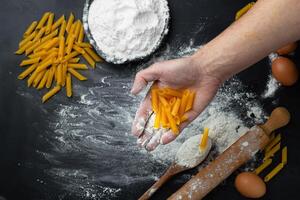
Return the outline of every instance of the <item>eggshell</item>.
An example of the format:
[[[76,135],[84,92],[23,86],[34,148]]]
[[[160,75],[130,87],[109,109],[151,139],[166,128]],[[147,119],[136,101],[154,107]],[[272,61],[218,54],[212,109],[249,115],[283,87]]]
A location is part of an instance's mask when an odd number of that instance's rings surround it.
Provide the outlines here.
[[[240,192],[240,194],[248,198],[259,198],[265,195],[266,191],[266,186],[264,182],[260,177],[255,174],[251,172],[243,172],[238,175],[235,180],[235,185],[236,189]]]
[[[297,43],[296,42],[288,44],[277,50],[277,53],[280,55],[286,55],[291,53],[295,51],[297,47]]]
[[[290,86],[296,83],[298,79],[298,71],[294,62],[287,58],[279,56],[279,57],[275,59],[272,63],[272,73],[276,80],[278,80],[282,85],[286,86]]]

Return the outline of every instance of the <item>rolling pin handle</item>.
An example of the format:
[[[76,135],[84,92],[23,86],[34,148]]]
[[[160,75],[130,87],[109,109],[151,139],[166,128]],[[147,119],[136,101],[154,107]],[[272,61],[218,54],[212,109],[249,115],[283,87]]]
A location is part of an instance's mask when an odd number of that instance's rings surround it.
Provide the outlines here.
[[[269,135],[271,133],[275,130],[280,128],[283,127],[289,123],[290,119],[290,114],[288,110],[286,108],[282,107],[276,107],[272,112],[269,118],[266,123],[260,126],[264,131],[265,133]]]

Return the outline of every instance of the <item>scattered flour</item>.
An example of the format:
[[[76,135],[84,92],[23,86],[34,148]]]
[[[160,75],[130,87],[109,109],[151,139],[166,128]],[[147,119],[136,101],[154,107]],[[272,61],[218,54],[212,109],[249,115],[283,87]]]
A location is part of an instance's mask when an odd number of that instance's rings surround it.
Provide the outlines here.
[[[268,79],[268,83],[267,84],[266,89],[262,95],[262,98],[268,98],[273,97],[280,86],[280,83],[271,75],[273,74],[270,74]]]
[[[169,18],[169,12],[168,5],[166,0],[125,0],[94,0],[90,7],[88,20],[90,31],[100,50],[106,55],[105,60],[116,63],[123,63],[129,60],[134,60],[138,58],[141,58],[150,54],[157,48],[163,37],[168,31],[167,27]]]

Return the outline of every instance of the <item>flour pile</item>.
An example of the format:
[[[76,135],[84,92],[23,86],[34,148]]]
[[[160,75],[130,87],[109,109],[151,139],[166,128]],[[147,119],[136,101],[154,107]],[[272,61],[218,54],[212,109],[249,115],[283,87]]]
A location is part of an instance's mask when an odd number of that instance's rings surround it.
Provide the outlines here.
[[[166,0],[105,0],[94,0],[90,7],[88,20],[90,31],[100,50],[106,55],[105,60],[116,63],[122,63],[128,60],[132,60],[146,56],[152,53],[158,46],[163,36],[168,33],[167,25],[169,18],[169,10]]]

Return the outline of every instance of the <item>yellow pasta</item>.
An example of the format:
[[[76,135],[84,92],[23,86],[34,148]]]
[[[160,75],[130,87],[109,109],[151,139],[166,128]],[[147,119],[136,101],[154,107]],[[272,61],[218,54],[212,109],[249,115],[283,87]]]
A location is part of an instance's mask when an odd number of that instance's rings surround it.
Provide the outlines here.
[[[35,79],[34,79],[33,83],[33,87],[37,87],[37,86],[43,77],[46,71],[47,70],[42,70],[44,71],[39,72]]]
[[[189,118],[185,115],[183,115],[180,120],[181,123],[187,121],[188,119]]]
[[[68,44],[66,48],[66,54],[70,54],[73,48],[73,45],[75,40],[75,36],[73,35],[72,34],[69,38]]]
[[[82,54],[82,55],[84,58],[89,64],[89,66],[90,64],[92,68],[95,68],[96,63],[95,62],[89,55],[85,53],[86,54]]]
[[[179,116],[182,116],[184,114],[186,107],[188,99],[189,94],[189,90],[185,90],[182,97],[181,104],[179,110]]]
[[[250,10],[255,3],[256,2],[252,2],[248,4],[241,9],[236,13],[235,20],[238,20],[240,18],[246,13]]]
[[[71,27],[75,18],[73,14],[74,13],[71,13],[68,19],[68,21],[66,27],[66,31],[69,33]]]
[[[65,86],[66,80],[67,71],[68,67],[67,68],[68,64],[69,63],[64,63],[62,66],[62,86]]]
[[[265,152],[267,152],[271,150],[279,141],[280,143],[281,138],[281,134],[279,134],[272,140],[271,141],[265,148]]]
[[[175,103],[173,107],[172,108],[171,114],[174,116],[177,116],[181,103],[181,99],[179,98],[177,98]]]
[[[190,94],[189,94],[185,110],[185,112],[187,112],[191,110],[193,106],[195,97],[195,92],[190,92]]]
[[[206,148],[208,139],[209,129],[208,128],[204,128],[204,131],[203,132],[201,141],[200,146],[200,150],[204,150]]]
[[[177,97],[181,98],[182,97],[182,93],[176,90],[169,88],[165,88],[164,91],[165,94],[168,95]]]
[[[45,74],[44,74],[42,79],[39,84],[37,88],[39,90],[43,89],[45,86],[49,75],[49,71],[51,70],[47,70]]]
[[[58,85],[56,86],[42,97],[42,101],[43,103],[47,101],[47,100],[53,96],[58,92],[61,90],[61,86]]]
[[[45,51],[39,51],[41,52],[34,53],[28,56],[30,58],[34,58],[43,57],[47,55],[49,53]]]
[[[52,25],[51,30],[52,31],[53,31],[59,27],[61,25],[62,25],[65,20],[65,16],[63,15]]]
[[[154,126],[155,129],[159,129],[160,128],[161,114],[161,110],[159,107],[156,113],[155,119]]]
[[[62,64],[58,65],[58,66],[56,70],[56,72],[57,78],[56,76],[57,80],[57,84],[61,86],[62,84]]]
[[[76,45],[75,46],[74,44],[73,49],[81,54],[85,54],[84,48],[83,50],[81,47],[80,47]]]
[[[65,20],[64,20],[61,27],[59,34],[59,37],[64,37],[66,29],[66,27],[67,25]]]
[[[64,37],[60,37],[59,39],[60,41],[59,42],[59,46],[58,57],[60,61],[63,59],[65,52],[64,53],[65,49],[65,38]]]
[[[51,31],[54,19],[54,13],[50,13],[49,18],[48,16],[48,21],[46,27],[45,34],[49,34]]]
[[[79,55],[79,53],[75,51],[74,51],[69,54],[70,55],[65,56],[62,62],[66,62],[75,57]]]
[[[81,23],[80,31],[77,42],[80,43],[82,43],[84,40],[84,35],[85,37],[84,31],[84,29]]]
[[[37,26],[36,29],[41,29],[44,25],[48,19],[50,14],[52,14],[50,12],[46,12],[42,17]]]
[[[82,48],[92,48],[92,45],[88,43],[83,42],[81,43],[77,43],[75,44]]]
[[[39,73],[36,69],[31,75],[27,81],[27,85],[29,88],[32,84],[34,80],[37,76]]]
[[[32,41],[29,41],[25,44],[15,52],[15,54],[20,55],[24,53],[26,49],[30,47],[33,43]]]
[[[89,48],[86,48],[84,49],[93,59],[94,60],[97,62],[102,62],[103,61],[101,57],[97,55],[99,54],[95,53],[95,51],[93,51],[93,50]]]
[[[28,44],[26,43],[30,41],[36,36],[37,32],[35,31],[27,37],[19,43],[19,48],[20,48],[26,44]]]
[[[52,84],[54,75],[56,70],[56,66],[54,64],[50,69],[50,70],[47,81],[46,86],[46,88],[50,88]]]
[[[159,98],[160,104],[161,102],[165,109],[166,108],[170,108],[170,106],[166,99],[162,96],[157,97]]]
[[[284,166],[283,163],[278,164],[269,174],[268,174],[264,177],[264,181],[267,182],[269,181],[276,175],[281,171]]]
[[[55,47],[59,44],[59,40],[58,37],[53,38],[49,43],[47,43],[44,47],[43,45],[43,49],[48,50],[53,47]]]
[[[161,121],[163,128],[167,128],[168,120],[166,115],[165,108],[162,106],[160,106],[161,112]]]
[[[27,37],[32,34],[36,27],[38,23],[37,21],[33,21],[35,22],[31,22],[33,23],[28,27],[23,36],[26,38]]]
[[[41,38],[44,34],[46,29],[44,26],[43,28],[39,30],[39,31],[34,38],[33,41],[34,42],[40,39],[41,39]]]
[[[75,39],[76,40],[79,38],[80,30],[82,26],[80,20],[77,20],[76,25],[74,29],[74,33]]]
[[[51,58],[47,60],[40,64],[36,70],[38,72],[40,72],[44,70],[49,67],[49,66],[53,64],[53,58],[52,60]]]
[[[39,40],[35,42],[27,49],[26,48],[25,54],[28,55],[32,53],[34,49],[40,45],[41,41],[42,40]]]
[[[159,109],[157,108],[159,108],[158,103],[158,98],[157,91],[156,89],[152,89],[151,92],[151,96],[152,108],[155,113],[158,113]]]
[[[167,108],[165,110],[168,121],[169,121],[170,127],[173,133],[177,135],[179,132],[179,130],[173,117],[171,114],[170,110],[171,109]]]
[[[263,158],[264,161],[273,156],[274,156],[275,153],[280,150],[280,147],[281,143],[280,142],[275,146],[270,150],[271,151],[266,152],[264,159]]]
[[[22,80],[23,79],[25,78],[35,70],[38,65],[38,63],[32,65],[31,66],[21,73],[18,77],[18,79]]]
[[[72,78],[70,73],[67,73],[66,80],[66,92],[68,97],[71,97],[72,95]]]
[[[270,159],[265,160],[260,166],[255,169],[254,173],[258,175],[259,174],[272,163],[272,159],[268,158]]]
[[[70,63],[78,63],[80,60],[79,56],[78,58],[73,58],[68,61]]]
[[[68,33],[67,39],[66,40],[66,44],[68,44],[72,36],[75,37],[74,35],[74,31],[76,24],[75,22],[74,25],[73,23]],[[74,40],[75,42],[75,39]]]
[[[71,68],[68,68],[68,71],[75,77],[81,81],[87,80],[87,78],[82,75],[75,70]]]
[[[287,163],[287,147],[285,146],[282,150],[282,161],[281,161],[283,165],[286,165]]]
[[[56,36],[57,36],[58,32],[57,28],[56,30],[55,30],[48,35],[42,38],[41,41],[43,43],[44,43],[52,39]]]
[[[22,66],[31,65],[39,62],[40,61],[40,57],[31,59],[23,60],[20,65],[22,68]]]
[[[89,68],[84,64],[70,63],[68,65],[69,69],[70,68],[83,70],[87,70]]]

